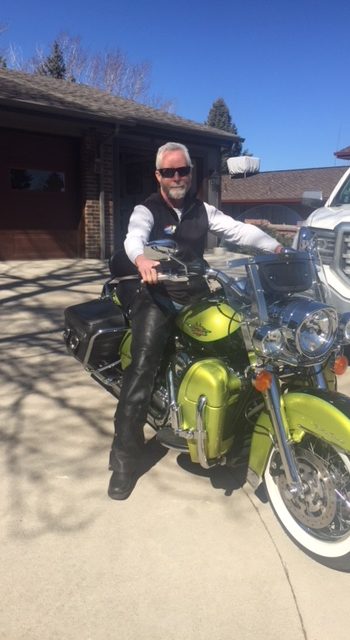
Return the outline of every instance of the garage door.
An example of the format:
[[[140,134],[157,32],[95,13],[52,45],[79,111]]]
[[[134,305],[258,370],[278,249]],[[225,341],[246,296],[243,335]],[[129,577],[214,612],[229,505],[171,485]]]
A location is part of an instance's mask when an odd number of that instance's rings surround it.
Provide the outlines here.
[[[0,259],[37,259],[71,257],[77,257],[82,250],[80,246],[80,225],[81,213],[79,179],[79,170],[80,144],[79,139],[0,129],[0,201],[1,205],[0,226]]]

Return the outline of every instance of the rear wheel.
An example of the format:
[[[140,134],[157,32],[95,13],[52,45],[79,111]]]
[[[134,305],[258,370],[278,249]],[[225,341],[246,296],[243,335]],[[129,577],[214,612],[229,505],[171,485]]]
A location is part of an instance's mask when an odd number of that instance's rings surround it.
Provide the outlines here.
[[[306,436],[300,444],[295,447],[295,454],[299,472],[304,488],[303,495],[291,496],[278,452],[273,449],[264,475],[265,487],[271,504],[276,516],[290,537],[309,555],[321,563],[341,571],[350,571],[350,458],[331,445],[312,436]]]

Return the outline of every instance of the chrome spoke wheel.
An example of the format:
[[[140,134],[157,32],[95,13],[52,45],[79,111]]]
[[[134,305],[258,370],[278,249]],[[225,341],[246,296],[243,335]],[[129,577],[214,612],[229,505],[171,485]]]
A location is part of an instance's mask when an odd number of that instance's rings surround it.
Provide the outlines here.
[[[350,462],[349,457],[332,446],[312,436],[306,436],[294,450],[299,473],[303,484],[303,492],[295,496],[290,494],[278,451],[273,450],[264,476],[265,484],[269,499],[278,518],[291,537],[310,554],[317,557],[320,561],[339,569],[350,570]]]
[[[340,456],[328,445],[320,441],[313,442],[309,440],[307,450],[302,446],[296,448],[296,456],[299,473],[301,477],[304,489],[304,495],[291,499],[287,487],[286,479],[283,472],[276,479],[281,494],[288,509],[303,526],[313,531],[313,535],[321,539],[338,538],[350,532],[350,478],[349,471]]]

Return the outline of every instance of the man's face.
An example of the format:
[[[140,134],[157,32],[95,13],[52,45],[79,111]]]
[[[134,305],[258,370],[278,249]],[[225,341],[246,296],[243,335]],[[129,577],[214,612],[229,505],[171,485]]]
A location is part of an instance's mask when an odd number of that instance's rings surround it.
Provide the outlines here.
[[[173,151],[169,151],[163,154],[162,163],[160,170],[156,170],[156,177],[160,185],[161,191],[166,197],[172,200],[182,200],[191,187],[192,176],[191,169],[188,174],[182,176],[176,171],[172,177],[166,177],[160,173],[165,169],[176,169],[188,167],[188,163],[184,154],[181,150],[175,150]]]

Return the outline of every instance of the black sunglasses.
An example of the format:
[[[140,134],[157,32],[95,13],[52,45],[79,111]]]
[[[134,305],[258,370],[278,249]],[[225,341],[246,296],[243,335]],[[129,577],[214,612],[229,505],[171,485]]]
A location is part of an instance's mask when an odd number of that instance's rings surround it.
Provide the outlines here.
[[[158,171],[163,178],[173,178],[177,172],[180,177],[184,177],[189,175],[191,171],[191,167],[189,166],[181,166],[183,167],[171,168],[164,168],[158,169]]]

